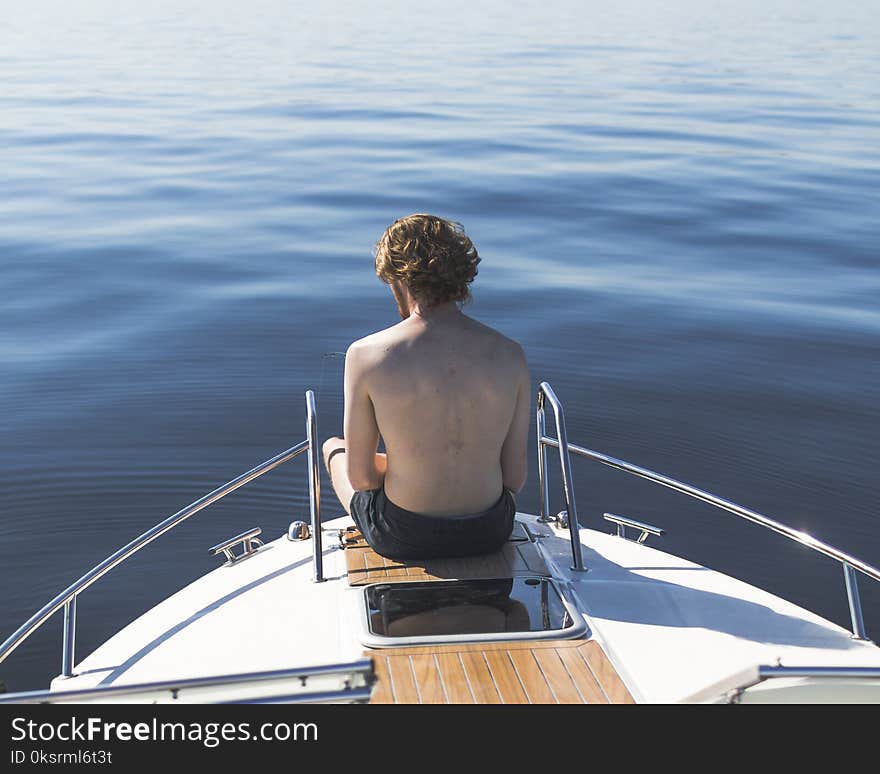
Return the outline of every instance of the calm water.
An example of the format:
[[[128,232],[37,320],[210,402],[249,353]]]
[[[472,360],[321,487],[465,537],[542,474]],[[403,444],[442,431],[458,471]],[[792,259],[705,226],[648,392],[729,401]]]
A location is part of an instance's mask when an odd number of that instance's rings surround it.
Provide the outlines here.
[[[0,635],[5,636],[55,593],[125,542],[210,489],[304,437],[304,390],[318,390],[320,435],[340,432],[341,360],[324,356],[397,319],[389,291],[372,275],[372,246],[388,223],[409,212],[428,211],[462,221],[484,257],[469,312],[524,343],[535,381],[548,380],[566,404],[570,439],[718,492],[880,565],[878,522],[878,189],[880,185],[880,27],[874,2],[605,2],[479,3],[320,3],[307,11],[290,2],[11,2],[0,26],[0,364],[0,513]],[[654,544],[777,592],[847,626],[844,586],[838,565],[728,514],[582,460],[574,468],[582,523],[596,527],[607,510],[661,524],[669,533]],[[80,599],[78,654],[84,656],[117,628],[214,565],[208,546],[255,524],[273,539],[306,507],[304,465],[298,460],[203,513],[114,571]],[[42,687],[61,665],[58,616],[0,667],[10,688]],[[866,580],[861,589],[871,635],[880,636],[880,590]],[[537,509],[533,469],[519,507]]]

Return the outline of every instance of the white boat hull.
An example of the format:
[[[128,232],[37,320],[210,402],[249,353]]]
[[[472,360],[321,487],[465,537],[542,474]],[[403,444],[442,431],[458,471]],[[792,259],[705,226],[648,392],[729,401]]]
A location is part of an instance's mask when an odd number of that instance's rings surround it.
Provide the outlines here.
[[[587,573],[572,572],[569,531],[537,522],[536,516],[519,513],[516,518],[527,525],[553,576],[563,585],[588,627],[588,635],[602,647],[636,702],[725,701],[733,697],[746,701],[880,701],[878,680],[790,678],[768,680],[740,694],[759,665],[818,667],[880,667],[880,649],[872,643],[853,639],[848,631],[819,616],[756,587],[649,546],[590,529],[579,530]],[[65,691],[357,661],[366,651],[361,622],[362,588],[349,586],[344,555],[336,537],[338,530],[351,524],[349,516],[324,522],[324,583],[313,582],[312,540],[292,541],[283,536],[266,544],[246,559],[211,571],[134,620],[76,665],[74,677],[54,679],[51,690]]]

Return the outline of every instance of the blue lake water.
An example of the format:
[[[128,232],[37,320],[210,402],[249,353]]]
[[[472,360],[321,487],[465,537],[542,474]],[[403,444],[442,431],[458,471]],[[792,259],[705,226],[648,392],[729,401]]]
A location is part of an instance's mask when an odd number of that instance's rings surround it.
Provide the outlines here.
[[[523,342],[535,381],[548,380],[565,403],[570,440],[692,483],[803,529],[875,565],[880,564],[877,469],[880,447],[880,217],[880,23],[874,2],[648,0],[406,3],[181,2],[11,0],[0,28],[0,520],[0,639],[91,566],[168,514],[304,437],[304,390],[317,390],[321,436],[341,432],[341,360],[326,355],[397,319],[390,293],[372,274],[372,247],[390,221],[424,210],[461,221],[483,256],[468,313]],[[585,461],[574,462],[581,522],[599,528],[604,510],[659,524],[668,532],[651,543],[771,590],[849,626],[840,566],[729,514]],[[300,459],[197,516],[89,589],[80,600],[78,654],[84,656],[113,631],[215,564],[206,548],[256,524],[272,539],[306,508],[305,466]],[[0,667],[9,688],[43,687],[61,666],[58,615]],[[880,635],[880,587],[866,579],[861,585],[869,634]],[[521,511],[537,509],[535,468],[518,500]],[[554,478],[554,511],[562,503]]]

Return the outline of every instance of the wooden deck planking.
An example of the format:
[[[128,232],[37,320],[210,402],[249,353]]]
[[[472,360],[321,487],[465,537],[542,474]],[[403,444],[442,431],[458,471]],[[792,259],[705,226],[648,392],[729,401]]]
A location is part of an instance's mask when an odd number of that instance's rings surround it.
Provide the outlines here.
[[[586,661],[600,686],[606,695],[610,703],[635,703],[632,697],[604,652],[598,647],[590,649],[578,649],[578,654]]]
[[[388,559],[376,553],[356,531],[343,531],[341,537],[345,550],[349,584],[353,586],[365,585],[370,583],[468,578],[486,578],[509,577],[516,574],[549,574],[548,570],[534,545],[528,542],[510,541],[498,552],[487,555],[457,558],[435,559],[418,559],[399,561]]]
[[[440,674],[434,654],[430,653],[409,656],[421,703],[428,704],[448,703],[444,692]]]
[[[366,569],[362,577],[369,577],[374,574],[383,577],[386,575],[385,562],[384,557],[367,548],[360,550],[361,556],[361,563]]]
[[[584,702],[592,704],[599,703],[610,703],[607,695],[603,690],[589,666],[575,649],[556,649],[558,654],[573,683],[583,698]]]
[[[389,659],[378,656],[374,656],[374,668],[377,674],[383,675],[383,679],[377,680],[370,699],[370,703],[377,704],[391,704],[395,703],[395,699],[391,681],[389,678]]]
[[[555,649],[545,648],[543,649],[534,649],[532,653],[548,684],[557,703],[564,704],[578,704],[584,701],[564,666],[558,653]]]
[[[530,703],[536,703],[549,704],[556,703],[556,699],[531,649],[509,650],[508,655]]]
[[[392,580],[396,579],[403,580],[407,580],[407,568],[404,563],[396,561],[383,557],[386,576],[386,580]]]
[[[485,651],[484,657],[496,688],[503,704],[520,704],[529,703],[528,698],[513,668],[508,651]]]
[[[462,662],[460,654],[454,653],[435,654],[436,663],[443,682],[447,702],[455,704],[473,704],[474,700]]]
[[[633,703],[632,697],[597,642],[584,640],[542,640],[411,647],[367,650],[365,655],[374,659],[377,681],[370,703],[566,703]]]
[[[395,703],[420,703],[420,697],[416,685],[412,664],[409,658],[386,658],[386,675],[390,675]],[[376,668],[377,675],[382,675],[380,668]]]
[[[458,654],[462,664],[468,683],[469,688],[474,698],[474,702],[478,704],[501,704],[501,699],[486,662],[483,651],[463,651]]]

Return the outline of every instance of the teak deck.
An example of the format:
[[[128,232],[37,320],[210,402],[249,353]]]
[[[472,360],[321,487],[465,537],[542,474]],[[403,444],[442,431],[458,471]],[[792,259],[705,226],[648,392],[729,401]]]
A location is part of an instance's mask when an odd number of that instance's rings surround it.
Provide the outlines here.
[[[379,555],[368,545],[356,528],[350,528],[342,531],[341,538],[345,547],[349,584],[355,586],[378,582],[410,581],[471,578],[489,578],[508,577],[519,574],[549,574],[547,567],[532,543],[528,541],[509,541],[498,553],[482,556],[459,558],[413,560],[398,562]]]
[[[562,704],[634,703],[632,696],[597,642],[589,640],[520,641],[437,645],[366,650],[365,655],[373,660],[377,680],[369,703],[375,704],[412,703],[489,704],[556,703]],[[344,545],[350,586],[362,586],[370,583],[490,577],[509,577],[519,573],[550,575],[543,559],[530,541],[509,541],[497,554],[457,559],[438,559],[395,562],[375,553],[355,527],[340,531],[340,539]]]
[[[367,650],[364,655],[373,659],[377,680],[370,700],[372,704],[414,703],[427,704],[531,704],[634,703],[633,698],[597,642],[584,640],[548,640],[542,641],[430,646]]]

